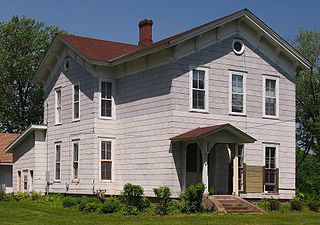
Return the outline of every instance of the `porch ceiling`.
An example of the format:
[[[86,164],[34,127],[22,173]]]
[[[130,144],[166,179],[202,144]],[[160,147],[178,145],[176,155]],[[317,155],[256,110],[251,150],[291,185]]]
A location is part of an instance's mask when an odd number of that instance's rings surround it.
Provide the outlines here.
[[[185,141],[189,141],[203,139],[210,139],[210,137],[214,137],[215,140],[218,140],[220,138],[217,136],[227,133],[230,135],[234,137],[232,142],[237,143],[253,143],[257,140],[234,126],[228,123],[227,124],[215,125],[214,126],[202,127],[197,128],[181,134],[171,138],[169,139],[173,142]]]

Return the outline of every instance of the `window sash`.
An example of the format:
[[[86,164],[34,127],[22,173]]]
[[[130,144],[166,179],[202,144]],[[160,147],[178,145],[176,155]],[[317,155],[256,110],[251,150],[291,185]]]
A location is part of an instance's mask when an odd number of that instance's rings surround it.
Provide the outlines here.
[[[279,108],[278,110],[279,104],[279,97],[278,82],[279,82],[278,78],[266,77],[264,77],[264,116],[266,116],[277,117],[279,112]]]
[[[101,116],[104,117],[112,117],[112,83],[110,82],[101,82],[101,101],[100,105],[101,111]]]
[[[231,108],[232,112],[241,113],[245,112],[244,111],[244,76],[239,74],[232,74],[232,82],[231,86],[232,98],[231,104],[232,104]]]
[[[60,180],[61,176],[61,145],[56,145],[56,151],[55,166],[55,180]]]
[[[73,92],[74,90],[73,97],[73,119],[79,119],[80,115],[80,85],[74,85],[74,87]]]
[[[195,69],[193,70],[192,71],[192,108],[195,109],[205,109],[206,105],[206,72],[205,70],[201,70]]]
[[[269,193],[276,193],[277,191],[278,174],[277,173],[277,164],[276,160],[277,154],[277,147],[271,146],[266,146],[265,149],[265,172],[264,170],[265,176],[264,183],[265,187],[265,191]]]
[[[61,123],[61,108],[62,110],[61,102],[62,104],[61,95],[61,89],[59,89],[55,91],[56,101],[56,123]]]
[[[74,142],[73,145],[73,179],[78,179],[79,165],[79,144],[78,142]]]
[[[112,142],[110,141],[101,141],[100,150],[100,166],[101,170],[100,177],[101,180],[112,180]]]

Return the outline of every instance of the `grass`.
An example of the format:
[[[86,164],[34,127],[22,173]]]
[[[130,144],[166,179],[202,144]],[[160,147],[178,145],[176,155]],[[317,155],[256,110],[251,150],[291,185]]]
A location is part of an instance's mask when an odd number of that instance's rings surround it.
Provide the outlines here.
[[[94,213],[89,214],[83,213],[75,209],[67,209],[59,207],[45,206],[38,205],[34,202],[18,202],[11,201],[7,202],[0,202],[0,224],[73,224],[137,224],[141,225],[146,224],[168,224],[172,225],[203,224],[226,224],[230,225],[235,224],[237,225],[242,224],[272,225],[299,224],[320,224],[320,213],[304,212],[300,212],[270,213],[266,215],[226,215],[214,213],[192,214],[188,215],[182,214],[176,214],[162,217],[155,215],[150,211],[137,216],[122,216],[117,214],[105,215]]]

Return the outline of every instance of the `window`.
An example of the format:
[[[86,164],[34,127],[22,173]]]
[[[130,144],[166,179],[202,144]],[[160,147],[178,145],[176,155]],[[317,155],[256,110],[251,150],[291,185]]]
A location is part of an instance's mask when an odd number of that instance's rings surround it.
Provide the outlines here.
[[[110,141],[104,141],[104,140],[100,142],[100,149],[101,167],[101,180],[111,180],[112,178],[112,142]]]
[[[73,144],[73,179],[75,180],[79,179],[79,174],[78,176],[79,168],[79,141],[74,141]]]
[[[240,114],[244,115],[246,112],[246,74],[241,72],[231,71],[230,72],[230,77],[229,92],[230,114]]]
[[[17,184],[18,188],[17,186],[18,192],[21,192],[21,182],[22,184],[21,177],[21,171],[17,171],[18,180]]]
[[[275,145],[265,145],[264,150],[265,148],[265,192],[268,193],[277,193],[278,178],[277,159],[277,148],[279,148]]]
[[[78,83],[77,85],[73,85],[73,120],[79,120],[80,118],[80,86]]]
[[[61,124],[61,90],[60,88],[55,90],[55,124]]]
[[[33,170],[30,170],[30,191],[33,191]]]
[[[244,191],[244,145],[240,144],[239,146],[238,144],[238,150],[237,154],[238,158],[238,190],[240,191]]]
[[[58,180],[58,182],[61,178],[61,144],[56,144],[55,147],[55,180]]]
[[[69,57],[66,57],[64,61],[64,70],[67,71],[69,70],[71,64],[70,61]]]
[[[198,167],[197,163],[198,161],[198,157],[197,157],[199,154],[198,148],[196,143],[192,143],[188,145],[187,144],[186,155],[186,172],[197,172],[197,167]]]
[[[233,40],[232,45],[233,50],[236,55],[240,55],[243,54],[244,50],[245,50],[243,41],[241,39],[237,39],[237,38]]]
[[[25,170],[23,172],[23,188],[24,192],[28,191],[28,172],[29,171]]]
[[[263,106],[264,116],[267,117],[278,117],[279,115],[279,87],[278,89],[279,78],[275,77],[270,77],[264,76],[263,81],[263,88],[264,92],[263,97]]]
[[[208,111],[208,69],[206,68],[195,68],[197,69],[192,69],[190,75],[190,110],[193,111]]]
[[[112,88],[113,88],[112,82],[103,82],[103,81],[99,84],[101,84],[101,90],[100,115],[102,117],[112,117],[113,115],[112,109],[113,107],[113,95],[112,97],[113,92]]]

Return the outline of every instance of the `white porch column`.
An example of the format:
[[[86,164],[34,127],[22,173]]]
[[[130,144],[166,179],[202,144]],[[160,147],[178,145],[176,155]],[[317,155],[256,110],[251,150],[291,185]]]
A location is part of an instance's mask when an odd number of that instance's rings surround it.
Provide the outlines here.
[[[238,179],[238,158],[237,154],[238,146],[239,145],[235,144],[234,152],[233,165],[233,195],[237,195],[239,194]]]
[[[208,143],[206,142],[202,144],[201,152],[202,154],[202,182],[205,186],[205,190],[204,194],[208,194],[209,177],[208,176],[208,156],[209,152],[208,147]]]

